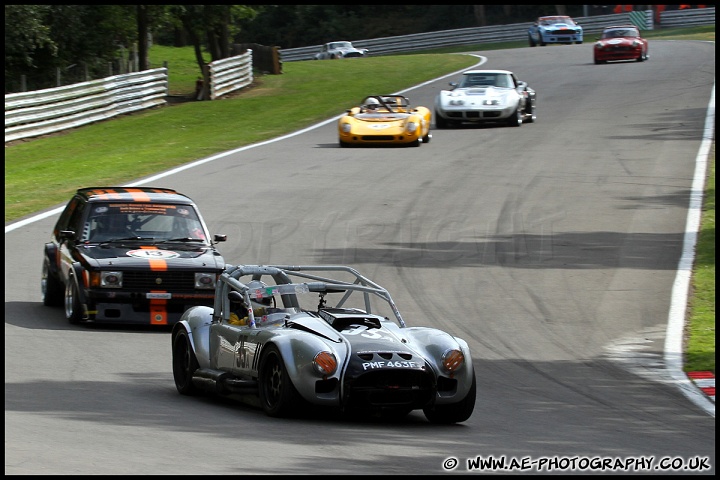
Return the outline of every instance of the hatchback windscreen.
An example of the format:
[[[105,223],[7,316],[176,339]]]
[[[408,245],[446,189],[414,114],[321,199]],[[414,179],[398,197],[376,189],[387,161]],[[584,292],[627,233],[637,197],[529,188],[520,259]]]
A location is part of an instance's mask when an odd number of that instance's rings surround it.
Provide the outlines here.
[[[194,240],[205,241],[206,237],[201,223],[196,212],[191,206],[183,205],[141,203],[105,203],[92,205],[82,232],[81,241],[103,242],[138,239],[159,241],[176,240],[190,241]]]

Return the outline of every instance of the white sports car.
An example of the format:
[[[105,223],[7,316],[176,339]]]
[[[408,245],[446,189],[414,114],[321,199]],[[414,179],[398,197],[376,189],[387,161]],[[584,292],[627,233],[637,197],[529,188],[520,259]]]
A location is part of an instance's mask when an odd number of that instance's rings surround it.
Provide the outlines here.
[[[444,129],[456,124],[469,122],[476,123],[501,123],[508,126],[519,127],[525,122],[532,123],[536,120],[536,93],[526,82],[518,80],[514,73],[506,70],[471,70],[463,73],[461,82],[450,82],[451,89],[442,91],[436,96],[434,113],[437,129]]]
[[[368,49],[362,48],[355,48],[350,41],[337,41],[333,42],[330,42],[323,45],[321,51],[314,56],[315,60],[348,58],[359,57],[365,57],[368,53]]]

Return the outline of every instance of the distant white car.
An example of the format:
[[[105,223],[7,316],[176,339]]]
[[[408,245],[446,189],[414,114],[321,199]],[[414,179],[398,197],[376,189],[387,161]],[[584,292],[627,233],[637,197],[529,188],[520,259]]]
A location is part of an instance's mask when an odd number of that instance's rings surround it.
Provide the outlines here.
[[[362,48],[355,48],[350,41],[336,41],[334,42],[329,42],[323,45],[321,51],[314,56],[315,60],[348,58],[361,57],[365,57],[368,53],[368,49]]]
[[[443,129],[464,123],[498,123],[517,128],[524,123],[533,123],[536,119],[535,107],[536,93],[527,83],[518,79],[513,72],[505,70],[470,70],[464,72],[460,81],[450,83],[451,89],[440,91],[435,100],[435,121],[437,129]]]

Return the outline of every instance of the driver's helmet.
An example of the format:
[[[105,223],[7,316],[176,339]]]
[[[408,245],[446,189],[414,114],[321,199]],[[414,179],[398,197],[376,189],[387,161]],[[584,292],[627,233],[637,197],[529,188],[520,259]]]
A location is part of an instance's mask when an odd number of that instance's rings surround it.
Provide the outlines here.
[[[381,106],[381,105],[378,99],[374,98],[368,98],[364,106],[365,110],[375,110]]]
[[[266,297],[268,286],[264,282],[257,280],[251,280],[247,285],[249,289],[248,293],[250,297],[253,308],[265,308],[274,306],[274,297],[271,295]]]

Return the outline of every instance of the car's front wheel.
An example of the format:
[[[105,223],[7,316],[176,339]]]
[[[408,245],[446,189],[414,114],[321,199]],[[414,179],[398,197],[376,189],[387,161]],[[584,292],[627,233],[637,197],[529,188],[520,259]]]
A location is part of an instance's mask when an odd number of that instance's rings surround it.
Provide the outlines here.
[[[513,114],[508,117],[507,121],[507,125],[511,127],[518,127],[522,125],[523,121],[523,116],[520,107],[518,107]]]
[[[467,395],[459,402],[453,404],[441,405],[436,405],[432,407],[426,407],[423,411],[426,417],[431,423],[440,424],[449,424],[462,422],[468,419],[473,412],[476,399],[476,381],[474,372],[473,370],[471,387]]]
[[[260,403],[265,413],[271,417],[286,417],[296,413],[303,400],[292,383],[279,350],[273,345],[268,345],[260,362],[258,376]]]
[[[176,387],[179,393],[185,395],[197,395],[200,391],[193,383],[192,378],[194,373],[199,367],[197,359],[186,331],[181,330],[174,337],[172,343],[172,361],[173,375]]]
[[[436,128],[441,129],[445,129],[449,127],[449,121],[447,120],[436,112],[435,113],[435,120]]]
[[[544,40],[542,36],[542,34],[538,34],[539,45],[542,46],[546,46],[546,42]]]
[[[65,316],[69,323],[74,324],[80,323],[82,320],[82,306],[79,300],[79,293],[73,276],[69,276],[65,291],[65,300],[64,304],[65,308]]]
[[[529,46],[532,47],[536,47],[537,45],[537,44],[533,38],[532,35],[528,35]]]
[[[43,304],[46,306],[59,306],[63,304],[63,285],[50,271],[50,262],[46,257],[43,261],[41,283],[41,289]]]

